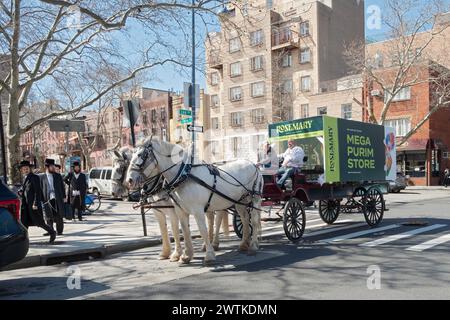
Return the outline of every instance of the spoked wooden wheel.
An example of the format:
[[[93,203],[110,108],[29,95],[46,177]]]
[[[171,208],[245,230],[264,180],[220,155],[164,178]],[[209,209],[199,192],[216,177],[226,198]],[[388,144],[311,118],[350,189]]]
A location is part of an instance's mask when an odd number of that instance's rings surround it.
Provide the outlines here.
[[[328,224],[332,224],[336,221],[339,216],[340,210],[340,201],[338,200],[333,199],[331,200],[320,200],[319,203],[319,214],[321,218],[324,222]]]
[[[341,205],[341,213],[362,213],[364,209],[363,208],[364,205],[363,202],[366,195],[367,191],[364,187],[360,187],[356,188],[352,195],[342,207]]]
[[[233,207],[227,210],[231,213],[233,214],[233,228],[237,236],[241,239],[242,239],[243,235],[243,224],[240,216],[236,209]],[[250,222],[250,236],[252,236],[253,230],[251,223]],[[249,221],[251,222],[251,215],[249,212]]]
[[[385,209],[384,199],[383,195],[378,188],[370,188],[367,192],[366,196],[363,199],[363,210],[364,216],[366,221],[369,226],[374,227],[378,225],[382,221]]]
[[[284,211],[283,224],[284,230],[287,237],[290,241],[295,242],[299,241],[302,237],[305,229],[306,221],[306,217],[304,209],[301,201],[296,198],[291,198],[289,202],[287,203]]]

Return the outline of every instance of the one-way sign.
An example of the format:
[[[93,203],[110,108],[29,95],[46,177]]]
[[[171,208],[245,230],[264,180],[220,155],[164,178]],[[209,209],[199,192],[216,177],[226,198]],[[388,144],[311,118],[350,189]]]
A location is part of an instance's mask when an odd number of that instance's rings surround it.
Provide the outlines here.
[[[204,126],[196,126],[188,125],[187,128],[188,131],[191,132],[199,132],[203,133],[204,128],[202,127]]]

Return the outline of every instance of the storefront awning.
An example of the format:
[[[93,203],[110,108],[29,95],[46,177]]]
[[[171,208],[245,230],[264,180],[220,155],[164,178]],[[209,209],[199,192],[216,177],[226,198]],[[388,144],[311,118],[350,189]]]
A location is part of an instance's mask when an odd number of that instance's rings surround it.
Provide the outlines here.
[[[425,151],[427,148],[428,139],[410,139],[400,146],[397,147],[397,154],[398,152],[409,151]]]

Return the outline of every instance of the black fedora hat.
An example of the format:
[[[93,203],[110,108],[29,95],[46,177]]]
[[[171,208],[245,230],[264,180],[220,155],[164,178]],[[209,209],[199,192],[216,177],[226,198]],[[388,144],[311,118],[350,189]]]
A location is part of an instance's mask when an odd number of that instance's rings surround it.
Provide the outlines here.
[[[72,165],[72,167],[79,166],[80,167],[81,166],[79,161],[74,161]]]
[[[19,169],[26,166],[30,167],[30,168],[34,166],[29,162],[30,161],[24,160],[20,162],[19,165]]]
[[[53,159],[45,159],[45,166],[48,166],[55,165],[55,160]]]

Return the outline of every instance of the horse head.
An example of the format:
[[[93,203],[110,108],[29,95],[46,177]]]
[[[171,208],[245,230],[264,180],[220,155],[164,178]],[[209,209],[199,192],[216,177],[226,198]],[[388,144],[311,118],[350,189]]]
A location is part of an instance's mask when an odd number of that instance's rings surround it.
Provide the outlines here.
[[[133,153],[130,160],[126,177],[126,181],[131,188],[135,188],[142,184],[146,180],[158,174],[158,165],[156,157],[154,152],[155,147],[159,149],[159,140],[152,136],[146,139],[142,142],[138,144]]]

